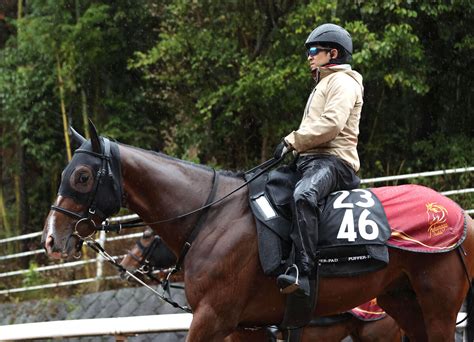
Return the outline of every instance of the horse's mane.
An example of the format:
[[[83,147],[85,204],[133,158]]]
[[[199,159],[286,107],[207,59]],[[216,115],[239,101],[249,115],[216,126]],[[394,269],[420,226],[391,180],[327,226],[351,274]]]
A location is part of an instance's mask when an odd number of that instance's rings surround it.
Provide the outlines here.
[[[238,171],[222,170],[220,170],[218,171],[220,175],[225,176],[242,179],[244,176],[245,172],[240,170]]]
[[[125,146],[129,148],[137,150],[146,154],[150,154],[158,157],[174,161],[178,163],[185,164],[194,167],[206,170],[212,172],[213,168],[202,164],[199,164],[184,160],[168,155],[164,153],[151,150],[147,150],[142,148],[130,145],[119,143],[120,145]],[[223,176],[228,177],[243,179],[244,177],[244,172],[242,171],[218,170],[218,173]]]

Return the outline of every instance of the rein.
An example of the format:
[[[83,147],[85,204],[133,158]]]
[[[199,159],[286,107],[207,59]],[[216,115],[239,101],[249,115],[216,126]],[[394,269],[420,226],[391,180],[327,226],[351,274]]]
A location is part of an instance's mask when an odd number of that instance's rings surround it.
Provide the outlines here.
[[[207,216],[208,210],[211,206],[221,202],[247,185],[268,170],[282,161],[284,156],[283,156],[278,159],[272,158],[248,171],[246,173],[252,172],[260,168],[262,169],[258,172],[247,181],[219,199],[214,201],[212,201],[217,190],[218,174],[213,168],[213,173],[214,171],[212,189],[204,206],[173,218],[147,223],[141,221],[125,224],[120,224],[110,225],[107,223],[101,227],[105,232],[114,231],[119,232],[123,228],[128,228],[146,226],[162,223],[169,222],[183,218],[199,212],[201,212],[196,224],[188,235],[182,248],[176,264],[168,274],[167,278],[162,283],[163,288],[167,288],[169,285],[169,278],[180,270],[184,261],[185,257],[198,233]]]
[[[221,202],[230,196],[243,188],[267,171],[282,161],[284,156],[280,157],[282,158],[277,159],[273,158],[268,160],[261,164],[245,172],[247,174],[259,169],[262,169],[247,181],[219,199],[212,202],[208,203],[201,207],[184,214],[175,217],[157,221],[151,222],[144,222],[140,219],[133,220],[127,223],[121,224],[123,223],[110,224],[107,219],[97,230],[102,230],[106,232],[120,232],[124,228],[133,228],[147,226],[175,221],[191,215],[209,208]]]
[[[158,296],[162,300],[166,302],[176,308],[178,308],[187,313],[192,313],[192,310],[188,306],[181,305],[165,296],[157,291],[130,272],[117,262],[113,257],[108,254],[100,244],[91,238],[87,238],[85,241],[88,247],[89,247],[101,256],[115,267],[120,273],[124,273],[128,276],[132,278],[140,284],[144,286],[150,290]],[[165,286],[161,286],[163,287],[163,294],[165,290]]]
[[[191,247],[191,243],[193,242],[200,230],[199,228],[204,222],[210,207],[217,204],[243,188],[268,170],[282,161],[285,156],[284,155],[277,159],[275,158],[270,159],[246,172],[247,174],[259,169],[261,169],[247,181],[219,199],[214,201],[212,201],[215,195],[217,188],[218,173],[213,168],[213,183],[212,188],[205,205],[189,212],[172,218],[147,223],[140,220],[130,223],[110,225],[108,221],[96,230],[103,230],[107,232],[111,231],[120,232],[122,228],[130,228],[147,226],[174,221],[201,212],[201,214],[196,224],[188,235],[182,248],[176,264],[162,283],[163,288],[167,288],[169,285],[169,280],[172,275],[178,272],[181,268],[188,251]]]

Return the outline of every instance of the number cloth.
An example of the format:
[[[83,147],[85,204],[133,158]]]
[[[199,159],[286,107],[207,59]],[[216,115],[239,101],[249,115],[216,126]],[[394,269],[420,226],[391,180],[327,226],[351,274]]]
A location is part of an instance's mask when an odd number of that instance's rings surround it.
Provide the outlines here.
[[[319,246],[331,247],[355,245],[378,244],[382,245],[387,241],[390,236],[390,231],[388,222],[382,205],[376,196],[370,191],[366,189],[355,189],[348,191],[349,190],[336,191],[329,195],[320,218]]]

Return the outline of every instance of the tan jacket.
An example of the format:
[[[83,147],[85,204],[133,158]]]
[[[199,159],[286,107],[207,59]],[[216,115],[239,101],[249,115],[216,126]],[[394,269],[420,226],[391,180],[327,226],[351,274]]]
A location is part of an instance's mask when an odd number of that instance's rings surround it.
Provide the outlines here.
[[[350,164],[355,171],[359,171],[360,165],[357,149],[360,117],[363,103],[363,91],[362,76],[357,72],[351,69],[350,65],[338,65],[320,69],[320,80],[310,95],[308,99],[301,123],[297,131],[294,131],[285,137],[285,141],[289,144],[301,155],[322,154],[334,154]]]

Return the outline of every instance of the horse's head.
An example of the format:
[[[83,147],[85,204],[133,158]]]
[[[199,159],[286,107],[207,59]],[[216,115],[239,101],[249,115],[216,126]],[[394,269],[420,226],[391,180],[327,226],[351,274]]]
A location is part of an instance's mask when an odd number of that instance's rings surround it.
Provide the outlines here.
[[[43,231],[42,242],[49,257],[69,259],[79,253],[83,240],[92,236],[103,220],[119,211],[122,200],[122,185],[119,150],[118,145],[105,138],[99,137],[93,124],[90,121],[91,140],[87,141],[75,131],[71,129],[74,139],[81,144],[75,152],[71,161],[63,171],[57,198],[46,220]]]
[[[144,273],[150,272],[156,269],[164,269],[170,267],[176,263],[176,257],[170,249],[166,246],[158,235],[155,235],[152,229],[148,228],[144,232],[142,236],[124,258],[121,262],[121,265],[127,270],[133,273],[138,270]]]

